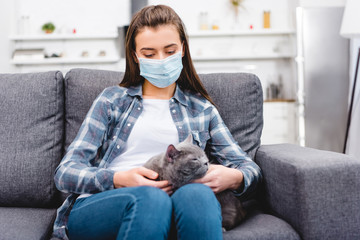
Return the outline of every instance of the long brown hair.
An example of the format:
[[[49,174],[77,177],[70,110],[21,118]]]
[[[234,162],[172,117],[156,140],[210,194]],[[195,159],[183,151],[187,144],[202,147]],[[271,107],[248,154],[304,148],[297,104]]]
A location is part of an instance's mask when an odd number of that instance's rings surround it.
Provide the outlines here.
[[[144,78],[140,74],[138,63],[135,62],[133,55],[136,49],[135,42],[135,38],[141,29],[145,27],[157,28],[158,26],[170,24],[176,27],[179,34],[181,42],[183,43],[184,55],[182,59],[183,68],[177,83],[182,89],[191,91],[195,93],[199,93],[213,104],[213,102],[201,82],[199,77],[194,68],[190,54],[187,36],[183,22],[173,9],[164,5],[154,5],[145,7],[134,15],[128,29],[125,40],[126,62],[126,67],[124,76],[120,86],[127,87],[136,86],[144,82]]]

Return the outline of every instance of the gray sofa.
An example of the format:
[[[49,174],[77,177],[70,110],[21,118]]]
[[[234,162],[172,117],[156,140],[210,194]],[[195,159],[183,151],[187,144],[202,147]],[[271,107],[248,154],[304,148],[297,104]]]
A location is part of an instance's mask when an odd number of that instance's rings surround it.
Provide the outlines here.
[[[240,226],[224,234],[224,239],[274,239],[278,240],[305,239],[360,239],[360,161],[346,155],[285,144],[261,146],[260,141],[262,126],[262,92],[260,82],[256,76],[244,73],[232,74],[231,73],[200,75],[204,85],[215,102],[225,122],[240,145],[256,161],[263,171],[264,179],[255,196],[248,196],[244,201],[249,210],[249,216]],[[123,73],[119,72],[85,69],[72,69],[64,78],[61,72],[53,72],[18,74],[0,74],[0,235],[0,240],[14,240],[49,239],[57,208],[64,198],[55,188],[53,177],[54,171],[61,159],[66,148],[75,136],[80,125],[94,98],[106,87],[120,83]]]

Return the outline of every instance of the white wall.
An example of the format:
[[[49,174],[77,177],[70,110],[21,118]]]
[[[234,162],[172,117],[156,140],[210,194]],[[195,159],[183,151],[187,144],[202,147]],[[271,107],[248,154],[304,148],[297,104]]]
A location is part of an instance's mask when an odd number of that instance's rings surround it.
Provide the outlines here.
[[[11,47],[11,43],[8,38],[11,33],[12,29],[16,28],[15,27],[15,16],[14,18],[15,6],[13,2],[14,1],[4,0],[0,0],[0,36],[0,73],[8,72],[12,72],[13,70],[13,66],[9,64],[9,60],[11,57],[11,52],[12,54]]]
[[[90,34],[93,33],[112,33],[116,31],[116,27],[124,25],[128,23],[130,18],[130,7],[129,0],[75,0],[77,1],[69,0],[16,0],[14,1],[17,5],[16,14],[18,21],[24,15],[30,17],[30,34],[41,34],[41,26],[46,22],[52,21],[57,28],[55,32],[71,32],[71,30],[75,28],[78,33]]]

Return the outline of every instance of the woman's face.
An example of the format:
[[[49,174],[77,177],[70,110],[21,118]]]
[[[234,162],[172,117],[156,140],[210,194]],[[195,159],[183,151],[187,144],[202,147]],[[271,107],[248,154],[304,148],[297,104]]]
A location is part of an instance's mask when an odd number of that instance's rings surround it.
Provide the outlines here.
[[[158,59],[163,59],[181,51],[182,45],[179,34],[174,25],[161,25],[155,28],[146,27],[139,31],[139,32],[135,38],[136,53],[139,58]],[[135,56],[135,61],[138,62],[138,61]],[[183,53],[184,56],[184,50]]]

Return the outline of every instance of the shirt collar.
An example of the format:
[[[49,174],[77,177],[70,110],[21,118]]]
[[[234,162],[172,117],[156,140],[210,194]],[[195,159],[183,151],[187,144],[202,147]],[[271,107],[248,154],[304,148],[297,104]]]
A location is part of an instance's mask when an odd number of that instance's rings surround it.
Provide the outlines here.
[[[188,106],[184,92],[181,89],[177,83],[174,95],[172,98],[175,99],[183,105],[186,106]],[[142,99],[142,84],[139,85],[130,87],[127,90],[127,94],[134,97],[137,96],[141,97]]]
[[[173,98],[175,99],[183,105],[187,107],[188,105],[188,103],[187,103],[185,95],[183,91],[179,86],[177,83],[176,88]]]
[[[136,86],[132,86],[127,89],[127,94],[134,97],[137,96],[141,97],[142,99],[142,84]]]

